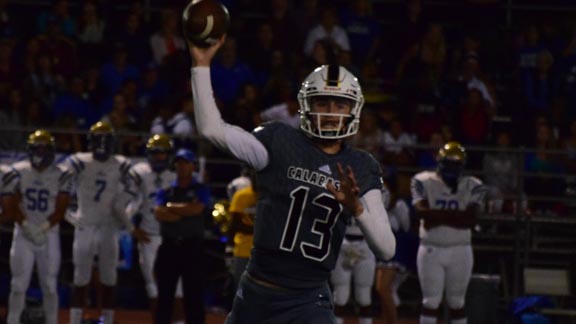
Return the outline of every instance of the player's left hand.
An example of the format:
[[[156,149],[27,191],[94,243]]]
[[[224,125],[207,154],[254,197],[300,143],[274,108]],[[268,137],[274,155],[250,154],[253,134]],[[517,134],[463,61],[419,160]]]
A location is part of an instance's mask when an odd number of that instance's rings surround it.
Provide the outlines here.
[[[340,163],[337,163],[337,167],[339,176],[340,186],[339,191],[332,182],[327,183],[327,188],[334,196],[336,200],[355,216],[359,216],[364,210],[359,198],[360,189],[356,181],[353,170],[350,166],[343,167]]]

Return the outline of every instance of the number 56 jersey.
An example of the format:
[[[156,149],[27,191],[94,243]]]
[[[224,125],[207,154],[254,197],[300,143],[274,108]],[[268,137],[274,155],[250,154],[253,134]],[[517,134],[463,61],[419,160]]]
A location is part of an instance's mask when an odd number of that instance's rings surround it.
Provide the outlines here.
[[[124,157],[119,155],[114,155],[104,162],[93,159],[92,153],[88,152],[81,152],[72,155],[62,164],[73,180],[78,202],[78,218],[82,225],[94,225],[115,224],[117,221],[113,214],[114,201],[125,188],[124,187],[130,165],[129,161]]]
[[[338,154],[326,154],[321,150],[302,132],[281,123],[269,123],[257,129],[254,134],[265,146],[269,154],[269,165],[257,173],[256,189],[258,196],[254,233],[254,245],[248,270],[251,275],[284,287],[295,288],[306,288],[317,287],[328,281],[339,253],[346,227],[352,215],[346,211],[326,188],[326,184],[331,181],[339,188],[338,162],[344,167],[349,166],[353,169],[360,191],[360,197],[373,188],[378,190],[382,187],[380,167],[376,160],[366,152],[355,150],[345,144]]]
[[[483,206],[484,197],[486,192],[485,187],[478,178],[471,176],[461,176],[458,183],[456,192],[452,192],[452,190],[441,178],[435,171],[424,171],[415,175],[411,181],[411,185],[412,203],[415,204],[420,201],[425,200],[428,204],[429,208],[433,210],[457,210],[464,211],[470,204],[476,204]],[[439,226],[426,230],[421,224],[420,229],[420,234],[421,242],[442,246],[466,245],[471,243],[471,231],[468,229],[462,229],[446,226]]]
[[[49,166],[41,172],[39,172],[31,166],[29,160],[23,160],[13,164],[13,171],[16,176],[14,179],[14,192],[22,194],[21,207],[25,214],[28,221],[34,223],[39,224],[45,221],[54,212],[56,197],[60,192],[69,193],[72,185],[62,169],[53,164]]]

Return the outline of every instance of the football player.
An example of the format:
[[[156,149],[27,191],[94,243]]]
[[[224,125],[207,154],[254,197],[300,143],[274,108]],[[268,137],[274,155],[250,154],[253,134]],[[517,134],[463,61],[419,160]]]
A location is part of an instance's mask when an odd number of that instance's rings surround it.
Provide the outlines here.
[[[167,187],[176,180],[176,174],[170,169],[171,157],[174,147],[172,140],[166,134],[155,134],[148,139],[146,146],[147,161],[138,163],[133,166],[130,171],[130,176],[134,181],[138,195],[141,199],[138,208],[138,216],[137,226],[146,234],[146,238],[138,243],[140,268],[146,285],[146,289],[150,303],[150,310],[153,316],[155,312],[157,304],[158,290],[154,277],[154,265],[158,249],[161,244],[161,240],[159,224],[154,214],[155,198],[158,190]],[[182,292],[181,280],[177,287],[176,295],[177,299],[176,304],[181,304]]]
[[[420,324],[431,324],[436,323],[439,306],[444,295],[450,310],[451,323],[462,324],[467,323],[465,312],[465,298],[467,287],[471,277],[473,265],[473,253],[471,245],[471,229],[475,224],[476,217],[483,206],[486,189],[480,180],[474,177],[463,175],[466,158],[466,153],[462,145],[456,142],[449,142],[439,149],[437,156],[438,168],[434,171],[426,171],[416,174],[411,181],[412,204],[420,221],[420,244],[417,256],[418,275],[422,292],[422,309]]]
[[[367,153],[353,149],[344,143],[344,139],[357,132],[363,101],[362,91],[356,78],[346,68],[336,65],[327,65],[316,68],[304,81],[299,94],[301,121],[299,130],[278,122],[264,123],[252,133],[226,123],[222,118],[214,100],[210,77],[210,64],[215,54],[225,40],[225,35],[209,48],[200,48],[188,43],[193,66],[191,72],[196,124],[200,135],[256,170],[258,199],[254,229],[254,243],[249,264],[239,285],[227,323],[334,323],[333,305],[328,280],[336,262],[347,222],[354,217],[363,232],[368,243],[375,253],[385,260],[394,254],[395,242],[381,197],[381,171],[378,162]]]
[[[344,321],[343,317],[345,306],[349,301],[351,286],[352,282],[354,286],[354,299],[359,308],[359,324],[372,324],[372,290],[376,268],[376,259],[369,247],[360,228],[352,218],[351,222],[346,228],[345,235],[335,268],[331,274],[331,281],[333,288],[335,311],[337,318],[337,324],[342,324]],[[386,186],[382,186],[382,195],[385,208],[390,196],[389,191]]]
[[[122,220],[125,226],[140,240],[143,235],[139,230],[132,227],[129,217],[120,214],[117,207],[118,201],[122,201],[126,195],[126,181],[130,167],[130,162],[123,156],[113,154],[115,142],[115,135],[111,125],[105,122],[98,122],[91,126],[88,136],[88,144],[91,152],[81,152],[73,154],[62,164],[70,174],[75,185],[78,207],[76,218],[73,248],[74,278],[74,288],[70,312],[70,324],[79,324],[82,318],[82,310],[88,285],[90,281],[95,257],[98,256],[99,279],[102,285],[102,316],[105,324],[113,324],[114,310],[114,288],[116,284],[119,253],[118,237],[120,228],[118,220]]]
[[[13,324],[20,323],[20,317],[25,306],[25,295],[29,285],[35,264],[43,295],[43,305],[46,323],[58,324],[58,308],[57,279],[61,259],[59,231],[59,223],[63,218],[68,205],[70,194],[70,183],[63,170],[54,164],[55,152],[55,144],[54,139],[50,133],[44,130],[38,130],[29,135],[27,145],[28,159],[14,163],[12,172],[4,177],[5,181],[12,180],[14,189],[8,196],[7,209],[16,223],[10,254],[10,266],[12,275],[8,309],[7,322]]]

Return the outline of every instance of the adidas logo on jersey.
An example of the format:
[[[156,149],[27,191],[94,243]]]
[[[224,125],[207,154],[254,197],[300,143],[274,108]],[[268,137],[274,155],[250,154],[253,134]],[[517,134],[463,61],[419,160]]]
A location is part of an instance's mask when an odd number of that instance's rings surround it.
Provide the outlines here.
[[[331,175],[332,173],[329,165],[327,164],[325,165],[323,165],[319,167],[319,170],[323,172]]]

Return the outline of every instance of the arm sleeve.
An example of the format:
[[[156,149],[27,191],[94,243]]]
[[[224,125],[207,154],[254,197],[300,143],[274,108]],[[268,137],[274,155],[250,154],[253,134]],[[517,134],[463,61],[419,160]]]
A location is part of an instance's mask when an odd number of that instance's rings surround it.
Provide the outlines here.
[[[261,170],[266,167],[269,162],[269,157],[268,152],[263,144],[252,134],[241,128],[224,122],[214,100],[210,76],[210,69],[206,67],[194,67],[191,71],[191,80],[195,111],[196,126],[200,135],[206,138],[213,144],[220,148],[229,152],[236,158],[245,162],[256,170]]]
[[[394,256],[396,248],[396,241],[391,229],[389,219],[383,203],[381,190],[376,189],[372,189],[360,198],[365,210],[360,216],[356,217],[357,224],[361,229],[371,249],[378,258],[388,260]]]

